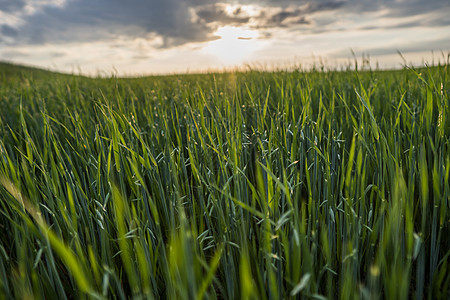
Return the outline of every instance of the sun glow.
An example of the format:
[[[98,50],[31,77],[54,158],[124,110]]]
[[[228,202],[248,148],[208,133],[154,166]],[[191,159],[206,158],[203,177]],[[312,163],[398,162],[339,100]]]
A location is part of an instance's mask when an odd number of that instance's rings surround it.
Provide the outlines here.
[[[258,31],[239,27],[229,26],[225,26],[218,29],[215,34],[219,39],[209,42],[204,51],[215,56],[223,62],[227,64],[234,64],[243,62],[246,59],[250,58],[251,54],[258,50],[263,46],[263,42],[257,38],[259,37]]]

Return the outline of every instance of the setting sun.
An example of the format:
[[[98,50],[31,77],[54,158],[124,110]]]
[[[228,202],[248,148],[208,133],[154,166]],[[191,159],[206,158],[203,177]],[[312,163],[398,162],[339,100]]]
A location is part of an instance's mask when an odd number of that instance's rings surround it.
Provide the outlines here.
[[[215,56],[224,63],[228,64],[239,63],[248,58],[253,53],[263,47],[264,42],[258,39],[259,35],[257,31],[233,26],[226,26],[218,29],[215,34],[219,39],[209,42],[204,49],[207,53]]]

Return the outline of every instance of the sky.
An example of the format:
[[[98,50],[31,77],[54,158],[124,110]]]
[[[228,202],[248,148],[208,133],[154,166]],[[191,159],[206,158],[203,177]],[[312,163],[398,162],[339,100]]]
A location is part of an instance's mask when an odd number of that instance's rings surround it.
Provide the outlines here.
[[[0,60],[65,72],[90,75],[113,75],[127,76],[226,70],[234,67],[269,69],[309,68],[314,65],[334,68],[349,66],[355,55],[361,65],[363,56],[368,57],[372,67],[392,68],[401,66],[404,62],[399,50],[408,64],[420,65],[446,61],[450,50],[450,0],[321,0],[316,1],[252,0],[229,1],[225,0],[5,0],[0,0]]]

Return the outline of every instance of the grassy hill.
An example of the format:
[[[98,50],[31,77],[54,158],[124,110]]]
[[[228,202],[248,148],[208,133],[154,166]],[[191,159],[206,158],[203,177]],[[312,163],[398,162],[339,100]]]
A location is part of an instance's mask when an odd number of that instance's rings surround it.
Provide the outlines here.
[[[407,299],[412,298],[449,299],[450,114],[449,103],[450,72],[448,66],[392,71],[267,72],[158,76],[129,79],[113,78],[91,78],[61,74],[1,63],[0,72],[0,298],[87,298],[214,299],[337,299]]]

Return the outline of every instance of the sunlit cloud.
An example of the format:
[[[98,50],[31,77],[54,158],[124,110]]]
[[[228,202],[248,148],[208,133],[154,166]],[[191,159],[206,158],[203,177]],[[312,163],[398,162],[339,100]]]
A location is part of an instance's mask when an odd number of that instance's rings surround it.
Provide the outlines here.
[[[225,64],[235,64],[244,62],[252,54],[264,47],[264,45],[268,42],[259,40],[259,33],[255,30],[232,26],[219,27],[215,34],[219,39],[208,43],[203,49],[206,53],[214,55],[216,57]]]

